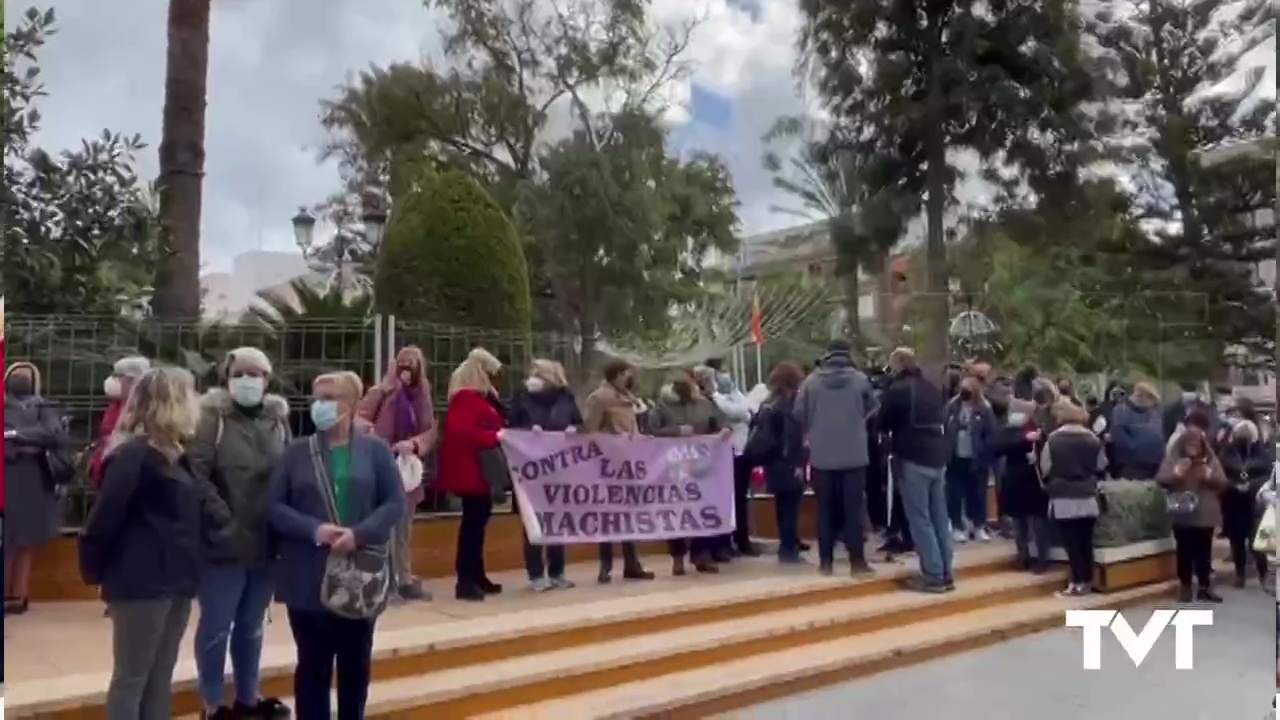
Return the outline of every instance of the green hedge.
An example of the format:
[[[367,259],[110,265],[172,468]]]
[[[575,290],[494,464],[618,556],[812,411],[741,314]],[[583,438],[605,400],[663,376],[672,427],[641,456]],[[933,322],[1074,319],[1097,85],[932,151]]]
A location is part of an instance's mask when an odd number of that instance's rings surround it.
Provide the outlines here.
[[[530,298],[528,269],[520,238],[505,213],[472,177],[459,171],[427,172],[411,191],[398,197],[379,255],[375,275],[375,300],[378,311],[409,320],[488,328],[528,330],[530,325]]]

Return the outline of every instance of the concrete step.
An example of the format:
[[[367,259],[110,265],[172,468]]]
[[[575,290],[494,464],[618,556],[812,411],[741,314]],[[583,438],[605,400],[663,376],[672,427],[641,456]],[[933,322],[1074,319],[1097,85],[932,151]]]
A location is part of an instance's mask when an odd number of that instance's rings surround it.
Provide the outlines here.
[[[377,683],[371,688],[368,717],[462,718],[498,711],[528,703],[677,674],[763,654],[830,640],[834,637],[846,638],[970,612],[979,608],[1045,596],[1062,586],[1065,577],[1053,574],[1038,576],[1008,572],[965,581],[956,592],[943,595],[925,595],[896,590],[866,597],[802,605],[748,617],[723,620],[468,667]]]
[[[875,578],[855,580],[847,576],[820,577],[815,569],[769,569],[773,574],[698,586],[696,579],[678,589],[542,608],[533,594],[509,611],[487,616],[378,632],[374,644],[374,679],[379,683],[403,678],[412,683],[422,683],[424,678],[465,667],[463,674],[482,672],[477,666],[719,622],[749,619],[771,613],[827,603],[862,599],[893,591],[901,580],[914,572],[913,564],[878,564]],[[72,675],[8,684],[5,709],[14,717],[75,718],[103,717],[106,690],[110,675],[109,671]],[[967,550],[956,554],[957,573],[963,584],[1008,570],[1013,564],[1013,549],[1005,542]],[[262,660],[263,694],[278,697],[292,695],[293,647],[274,645],[264,649]],[[180,716],[199,711],[194,665],[184,653],[174,676],[174,714]]]
[[[988,607],[882,630],[760,654],[692,669],[475,716],[485,720],[615,720],[704,718],[864,676],[995,643],[1021,635],[1063,626],[1066,608],[1114,608],[1143,603],[1170,594],[1176,583],[1162,583],[1108,595],[1093,595],[1070,600],[1046,597]],[[396,714],[395,717],[427,717],[415,714]]]

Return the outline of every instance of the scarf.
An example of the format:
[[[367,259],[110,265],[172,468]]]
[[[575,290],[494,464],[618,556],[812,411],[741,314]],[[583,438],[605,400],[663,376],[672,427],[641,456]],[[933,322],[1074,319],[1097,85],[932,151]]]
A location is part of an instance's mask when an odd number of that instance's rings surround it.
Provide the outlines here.
[[[418,415],[421,405],[423,389],[420,385],[413,385],[401,383],[393,399],[392,411],[394,415],[393,434],[393,442],[400,442],[411,438],[419,434],[419,420]]]

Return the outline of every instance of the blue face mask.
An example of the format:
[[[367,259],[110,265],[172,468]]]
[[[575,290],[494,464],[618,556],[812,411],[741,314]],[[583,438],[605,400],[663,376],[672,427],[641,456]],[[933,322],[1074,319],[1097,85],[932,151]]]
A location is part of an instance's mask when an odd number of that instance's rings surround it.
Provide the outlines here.
[[[249,408],[256,407],[262,404],[265,392],[265,382],[263,378],[250,376],[241,376],[228,379],[228,391],[235,402],[242,407]]]
[[[339,407],[337,402],[332,400],[315,400],[312,404],[310,410],[311,419],[318,431],[326,431],[331,429],[338,424],[340,417]]]

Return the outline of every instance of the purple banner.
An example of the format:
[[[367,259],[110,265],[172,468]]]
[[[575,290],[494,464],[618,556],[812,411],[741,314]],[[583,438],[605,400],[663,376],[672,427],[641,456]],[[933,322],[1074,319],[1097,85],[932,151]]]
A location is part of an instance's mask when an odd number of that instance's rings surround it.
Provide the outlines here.
[[[500,441],[507,459],[520,514],[531,544],[564,544],[656,540],[726,534],[734,530],[733,458],[731,440],[717,436],[669,438],[507,430]]]

